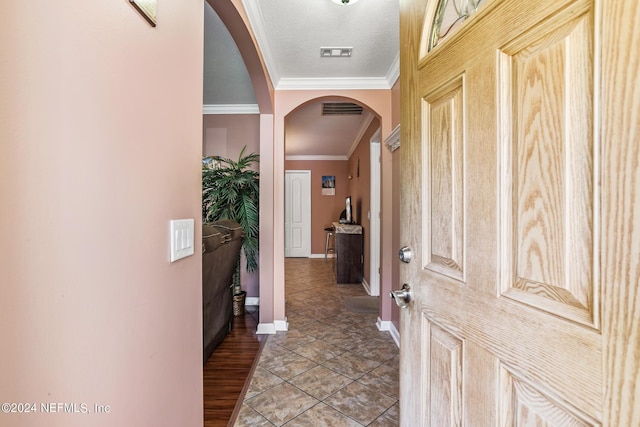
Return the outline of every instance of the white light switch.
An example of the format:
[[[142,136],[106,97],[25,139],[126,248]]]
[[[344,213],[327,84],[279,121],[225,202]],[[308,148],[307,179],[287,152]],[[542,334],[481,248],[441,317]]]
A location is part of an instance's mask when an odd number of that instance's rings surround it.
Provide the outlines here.
[[[194,231],[195,219],[182,219],[180,220],[171,220],[170,223],[171,244],[170,253],[170,261],[173,262],[183,258],[194,254]]]

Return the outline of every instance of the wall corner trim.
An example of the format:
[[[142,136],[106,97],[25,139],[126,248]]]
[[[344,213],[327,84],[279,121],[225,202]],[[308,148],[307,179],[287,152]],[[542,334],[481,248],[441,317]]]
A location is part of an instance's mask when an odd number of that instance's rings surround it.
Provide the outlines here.
[[[395,326],[392,321],[384,321],[377,317],[376,325],[379,331],[388,331],[392,337],[394,341],[399,348],[400,345],[400,336],[399,332]]]

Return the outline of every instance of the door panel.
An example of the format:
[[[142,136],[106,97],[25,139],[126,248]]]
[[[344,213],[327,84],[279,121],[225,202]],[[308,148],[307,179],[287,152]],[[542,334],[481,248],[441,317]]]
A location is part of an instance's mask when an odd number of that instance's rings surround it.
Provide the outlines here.
[[[431,373],[431,378],[426,399],[430,404],[429,413],[429,424],[456,425],[461,425],[462,419],[463,387],[462,379],[463,363],[463,341],[459,338],[433,323],[427,322],[429,340],[428,345],[430,357],[428,359],[429,364],[427,368]]]
[[[570,426],[600,426],[601,424],[572,407],[568,406],[561,398],[546,396],[544,392],[535,388],[528,382],[509,371],[508,367],[501,365],[502,390],[503,410],[501,414],[501,425],[506,426]]]
[[[636,233],[632,241],[603,227],[609,222],[600,214],[618,211],[599,186],[608,186],[614,195],[625,191],[613,187],[630,168],[636,179],[631,206],[640,192],[639,147],[632,137],[603,146],[599,127],[613,128],[617,118],[599,114],[600,109],[616,111],[614,97],[602,105],[600,85],[608,76],[600,61],[601,49],[620,49],[621,38],[613,45],[603,45],[601,31],[622,18],[631,29],[640,17],[640,8],[631,0],[621,0],[626,8],[588,0],[490,0],[452,35],[429,52],[418,43],[432,21],[433,2],[410,0],[401,3],[402,209],[401,243],[414,249],[414,261],[401,267],[401,281],[411,285],[413,302],[401,313],[401,424],[405,426],[562,426],[633,425],[640,401],[634,393],[626,402],[617,391],[627,383],[620,374],[616,384],[607,378],[614,370],[612,342],[639,351],[638,326],[621,326],[619,312],[638,313],[639,302],[628,302],[621,295],[636,294],[640,273],[608,284],[622,290],[605,292],[602,271],[616,271],[617,264],[639,260],[640,234]],[[626,145],[636,163],[608,156],[615,143]],[[610,422],[614,417],[607,405],[625,408],[625,422]],[[628,249],[616,252],[622,259],[602,258],[608,244]],[[636,364],[617,367],[637,380],[640,375]],[[627,335],[603,324],[608,315]],[[596,21],[599,16],[608,16],[607,27]],[[637,221],[639,207],[627,207]],[[631,105],[637,119],[640,107]],[[638,75],[637,51],[633,67]]]
[[[429,269],[462,279],[464,260],[464,227],[463,136],[463,78],[458,78],[425,98],[424,110],[425,114],[424,122],[429,136],[425,141],[425,164],[431,165],[425,188],[426,214],[425,223],[430,229],[430,238],[425,242],[427,258],[424,262]]]
[[[501,145],[502,159],[514,159],[508,163],[502,160],[501,195],[514,195],[500,200],[503,219],[500,244],[503,250],[500,264],[505,266],[501,290],[504,295],[559,316],[596,327],[598,323],[595,293],[598,289],[593,274],[596,258],[594,242],[598,240],[593,224],[594,212],[598,211],[599,201],[594,194],[595,171],[599,170],[593,139],[593,112],[592,27],[592,13],[585,13],[572,20],[535,28],[512,41],[500,54],[502,91],[500,111],[513,111],[512,138],[505,137]]]
[[[310,171],[286,171],[285,188],[285,257],[309,257],[311,253],[311,208],[310,185]]]

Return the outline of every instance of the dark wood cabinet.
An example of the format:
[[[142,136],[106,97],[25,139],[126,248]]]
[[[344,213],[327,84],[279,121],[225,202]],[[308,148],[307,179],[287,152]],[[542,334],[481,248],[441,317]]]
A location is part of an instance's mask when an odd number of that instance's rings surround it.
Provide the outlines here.
[[[337,232],[335,235],[336,257],[336,281],[338,284],[357,283],[361,283],[363,275],[363,234],[350,234]]]

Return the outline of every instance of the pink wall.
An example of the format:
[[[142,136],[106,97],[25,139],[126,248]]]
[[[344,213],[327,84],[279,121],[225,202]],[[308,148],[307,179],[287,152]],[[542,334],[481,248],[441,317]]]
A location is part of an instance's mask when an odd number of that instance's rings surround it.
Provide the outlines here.
[[[259,153],[260,147],[260,116],[257,114],[208,114],[203,116],[203,122],[202,126],[203,134],[203,155],[221,155],[236,160],[244,146],[246,147],[245,155],[252,152]],[[224,134],[227,139],[223,140],[213,138],[209,146],[215,149],[211,152],[206,152],[204,146],[207,140],[207,130],[214,130],[208,135]],[[215,131],[222,128],[223,132]]]
[[[392,113],[392,128],[394,128],[400,124],[400,82],[399,78],[393,86],[391,91]]]
[[[260,321],[258,328],[258,333],[275,333],[276,329],[274,319],[275,299],[273,282],[275,266],[275,258],[273,252],[274,243],[276,235],[273,214],[275,202],[274,189],[274,182],[275,176],[273,172],[274,164],[274,116],[270,114],[260,114],[260,168],[261,172],[260,181],[260,307],[259,313]]]
[[[246,146],[245,155],[249,153],[260,153],[260,116],[256,114],[251,115],[243,114],[220,114],[216,115],[203,115],[203,155],[217,155],[237,160],[242,149]],[[246,271],[246,263],[243,256],[243,266],[241,270],[241,288],[246,291],[248,297],[259,297],[259,270],[250,273]],[[259,163],[256,169],[260,169]]]
[[[330,227],[332,222],[338,222],[340,214],[345,207],[345,198],[349,191],[348,168],[348,162],[344,160],[285,160],[285,170],[311,170],[311,253],[315,255],[324,254],[326,239],[325,227]],[[322,195],[322,176],[336,176],[336,191],[334,196]]]
[[[3,178],[0,182],[0,298],[2,358],[0,373],[0,395],[3,402],[65,403],[110,405],[109,414],[0,414],[0,426],[202,426],[201,258],[197,255],[169,264],[169,219],[190,218],[196,219],[196,242],[200,240],[200,184],[203,24],[203,3],[167,0],[158,3],[158,27],[151,28],[128,2],[81,2],[65,0],[57,2],[7,1],[0,6],[0,48],[7,59],[0,68],[0,170]]]
[[[352,176],[349,191],[352,197],[352,202],[355,214],[355,219],[357,223],[363,226],[364,258],[364,278],[370,285],[370,243],[371,235],[370,220],[368,216],[371,204],[371,187],[370,142],[373,135],[380,126],[380,120],[375,118],[364,133],[358,145],[352,154],[349,160],[349,169]]]

